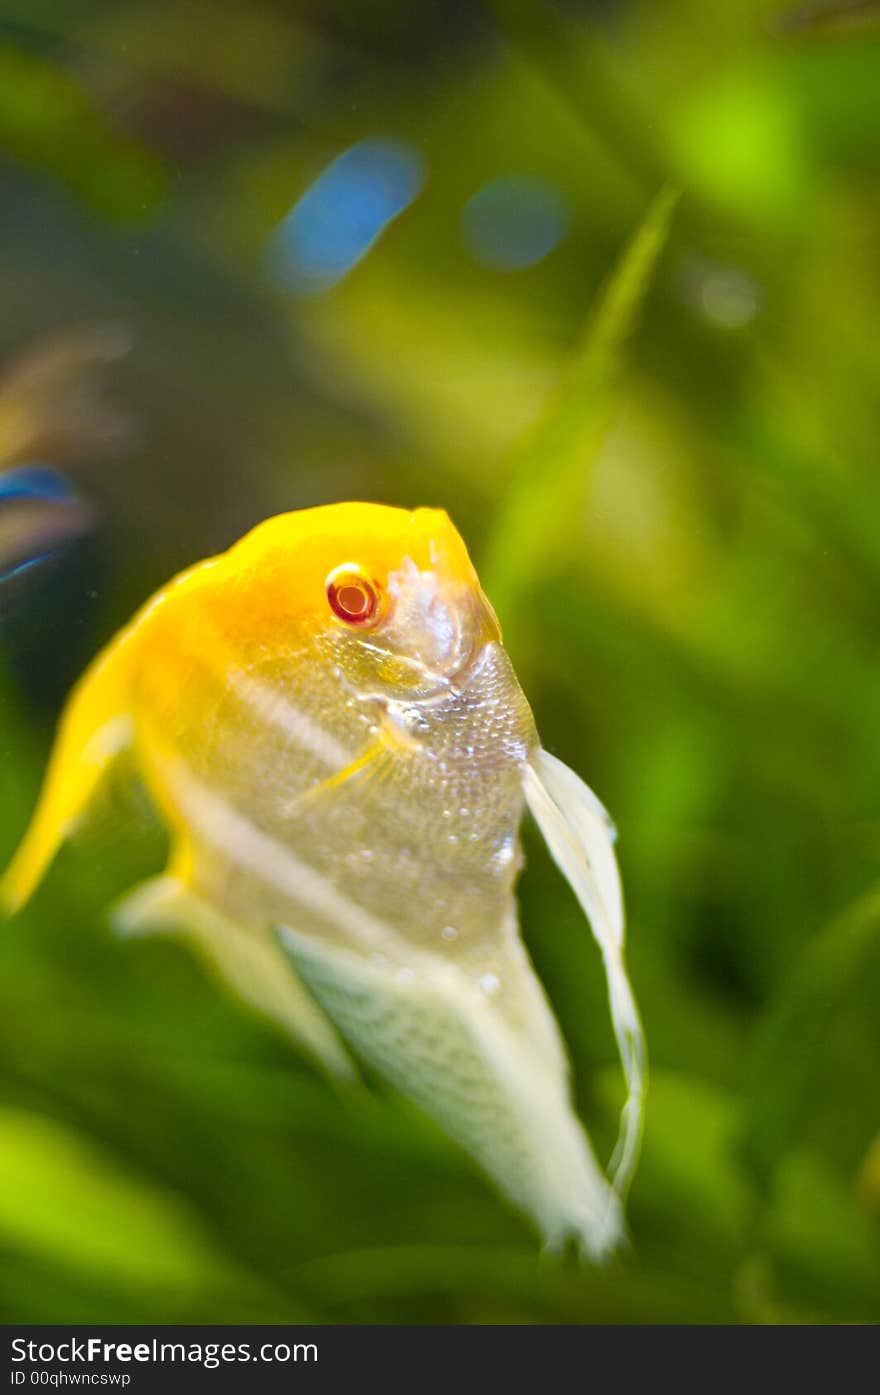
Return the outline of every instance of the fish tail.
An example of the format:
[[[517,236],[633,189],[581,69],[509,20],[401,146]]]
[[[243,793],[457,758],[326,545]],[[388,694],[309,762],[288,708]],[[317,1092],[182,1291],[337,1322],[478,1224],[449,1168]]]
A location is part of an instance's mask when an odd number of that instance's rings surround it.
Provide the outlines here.
[[[131,743],[132,723],[127,710],[129,665],[124,654],[124,634],[97,658],[74,689],[64,709],[43,786],[28,829],[0,881],[0,913],[15,914],[29,900],[62,843],[71,832],[112,760]]]

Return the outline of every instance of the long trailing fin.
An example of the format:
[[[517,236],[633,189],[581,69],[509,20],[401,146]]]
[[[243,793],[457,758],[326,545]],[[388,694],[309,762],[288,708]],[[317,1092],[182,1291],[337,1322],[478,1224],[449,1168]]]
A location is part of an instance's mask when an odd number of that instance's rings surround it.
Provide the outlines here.
[[[572,1238],[589,1257],[600,1261],[624,1241],[621,1201],[603,1175],[571,1104],[564,1057],[546,1041],[547,1024],[533,1022],[533,1013],[505,1015],[502,995],[493,1001],[463,970],[444,961],[414,961],[411,967],[374,962],[359,953],[327,944],[284,926],[279,939],[306,984],[359,1055],[437,1121],[485,1169],[501,1190],[538,1225],[548,1246],[559,1248]],[[539,1015],[548,1011],[541,995],[540,1007],[530,1004]],[[509,959],[504,973],[515,974],[515,961]]]
[[[72,692],[63,711],[47,771],[32,820],[0,883],[0,911],[12,915],[28,901],[63,841],[70,834],[112,761],[131,743],[132,725],[128,712],[128,665],[127,632],[123,632],[91,665]]]
[[[613,844],[616,833],[608,815],[589,787],[562,762],[540,747],[524,768],[524,785],[527,803],[540,828],[555,861],[570,884],[588,918],[605,964],[612,1020],[627,1085],[627,1098],[621,1115],[620,1134],[610,1165],[614,1188],[625,1197],[637,1163],[641,1139],[647,1064],[643,1030],[627,972],[624,956],[624,912],[619,874]]]
[[[356,1074],[352,1061],[330,1021],[299,981],[291,965],[268,931],[239,925],[188,886],[183,879],[172,872],[144,883],[116,904],[111,914],[115,931],[126,936],[176,931],[195,949],[208,966],[237,997],[281,1029],[333,1076],[351,1080]]]

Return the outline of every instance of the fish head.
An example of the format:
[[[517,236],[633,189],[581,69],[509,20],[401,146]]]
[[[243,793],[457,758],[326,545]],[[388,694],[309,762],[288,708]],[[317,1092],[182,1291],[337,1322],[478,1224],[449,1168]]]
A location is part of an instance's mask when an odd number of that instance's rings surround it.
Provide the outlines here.
[[[414,511],[358,502],[311,509],[270,520],[232,551],[260,549],[250,566],[260,579],[260,589],[276,635],[295,623],[300,640],[305,637],[316,660],[331,665],[340,679],[359,695],[412,702],[434,701],[461,689],[488,644],[497,644],[501,637],[497,619],[481,587],[462,538],[444,511],[425,507]]]

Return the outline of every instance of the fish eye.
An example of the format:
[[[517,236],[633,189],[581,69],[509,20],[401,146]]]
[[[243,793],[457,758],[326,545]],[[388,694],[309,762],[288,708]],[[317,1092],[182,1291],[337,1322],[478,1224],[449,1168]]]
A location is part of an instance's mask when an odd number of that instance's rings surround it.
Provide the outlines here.
[[[367,579],[357,567],[351,564],[346,564],[332,571],[325,582],[328,602],[335,615],[346,624],[364,628],[374,626],[381,617],[381,595],[376,583]]]

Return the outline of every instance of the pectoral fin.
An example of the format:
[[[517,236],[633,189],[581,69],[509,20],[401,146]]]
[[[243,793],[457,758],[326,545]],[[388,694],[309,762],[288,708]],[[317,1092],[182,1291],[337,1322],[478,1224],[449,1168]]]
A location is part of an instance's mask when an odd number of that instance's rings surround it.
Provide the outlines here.
[[[498,1006],[461,969],[442,961],[403,968],[379,963],[283,927],[280,940],[309,989],[362,1057],[435,1119],[480,1163],[512,1201],[535,1220],[549,1245],[559,1245],[572,1236],[593,1259],[605,1257],[624,1237],[620,1200],[604,1178],[571,1105],[563,1056],[547,1045],[544,1027],[536,1039],[525,1022],[510,1023]]]
[[[169,931],[178,932],[193,946],[223,983],[258,1013],[273,1022],[333,1075],[352,1079],[357,1072],[331,1023],[300,983],[291,965],[268,931],[239,925],[190,888],[181,877],[170,874],[148,881],[116,905],[112,914],[113,923],[119,934],[130,935]]]
[[[643,1031],[624,962],[624,918],[620,880],[613,845],[615,834],[612,822],[594,794],[572,770],[540,747],[523,771],[526,799],[558,866],[568,880],[588,918],[604,959],[613,1024],[629,1093],[621,1117],[620,1134],[611,1165],[615,1189],[624,1196],[636,1166],[643,1123],[643,1100],[646,1072],[646,1058]]]
[[[366,777],[380,768],[388,753],[384,742],[376,741],[367,750],[347,765],[328,777],[313,785],[295,798],[288,807],[287,816],[291,817],[310,812],[319,801],[335,793],[360,777]]]

